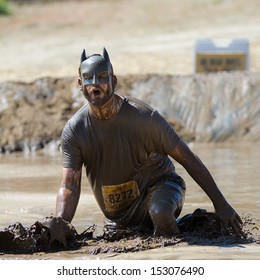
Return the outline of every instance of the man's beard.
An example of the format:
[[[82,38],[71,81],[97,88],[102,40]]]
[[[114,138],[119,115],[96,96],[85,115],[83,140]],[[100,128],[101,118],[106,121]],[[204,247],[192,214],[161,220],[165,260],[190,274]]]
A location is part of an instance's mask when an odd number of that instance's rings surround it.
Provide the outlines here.
[[[100,87],[98,90],[102,92],[103,94],[104,92],[104,94],[103,98],[101,98],[95,99],[91,98],[91,94],[92,94],[94,93],[89,94],[84,88],[83,93],[86,99],[92,104],[96,106],[103,106],[111,97],[113,93],[112,94],[109,90],[107,91],[103,91]]]

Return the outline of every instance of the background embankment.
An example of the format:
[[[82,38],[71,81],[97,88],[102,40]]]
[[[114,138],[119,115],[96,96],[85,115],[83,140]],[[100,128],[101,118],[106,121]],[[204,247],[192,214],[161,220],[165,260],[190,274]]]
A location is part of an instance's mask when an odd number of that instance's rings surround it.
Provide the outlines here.
[[[147,102],[159,111],[173,126],[186,142],[194,141],[207,142],[240,141],[255,142],[260,140],[260,74],[238,73],[220,73],[216,74],[176,76],[172,75],[133,75],[125,77],[118,77],[119,83],[116,91],[120,94],[134,96]],[[45,77],[29,83],[17,82],[4,82],[0,84],[0,148],[1,152],[9,152],[41,149],[46,146],[56,149],[59,145],[61,132],[66,122],[86,101],[78,88],[76,77],[57,78]]]

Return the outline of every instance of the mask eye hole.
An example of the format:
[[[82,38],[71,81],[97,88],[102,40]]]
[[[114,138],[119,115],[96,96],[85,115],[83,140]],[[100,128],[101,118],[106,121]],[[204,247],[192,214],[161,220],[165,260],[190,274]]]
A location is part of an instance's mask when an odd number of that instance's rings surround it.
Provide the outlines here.
[[[93,79],[93,75],[92,75],[85,73],[84,72],[83,77],[84,79],[88,80]]]
[[[108,77],[108,73],[106,72],[104,72],[100,74],[99,77],[99,78],[104,79]]]

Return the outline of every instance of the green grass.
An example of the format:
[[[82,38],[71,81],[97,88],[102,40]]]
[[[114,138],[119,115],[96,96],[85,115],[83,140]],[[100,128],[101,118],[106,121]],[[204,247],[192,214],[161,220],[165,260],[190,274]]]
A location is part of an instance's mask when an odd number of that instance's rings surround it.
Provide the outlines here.
[[[5,15],[10,15],[10,10],[8,0],[0,0],[0,16]]]

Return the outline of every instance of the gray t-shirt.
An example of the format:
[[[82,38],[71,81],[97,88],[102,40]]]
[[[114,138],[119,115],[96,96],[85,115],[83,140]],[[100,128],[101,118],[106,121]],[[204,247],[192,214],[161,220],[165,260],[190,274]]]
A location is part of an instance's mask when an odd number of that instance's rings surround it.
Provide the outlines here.
[[[101,120],[94,117],[90,112],[90,108],[88,104],[84,105],[67,123],[64,128],[62,135],[63,166],[66,168],[81,168],[84,163],[86,169],[86,173],[97,201],[101,209],[106,217],[110,218],[119,214],[107,209],[102,186],[110,186],[119,185],[122,193],[121,184],[131,181],[136,182],[138,190],[141,193],[148,187],[152,185],[157,181],[175,171],[174,165],[167,155],[175,148],[180,138],[164,118],[155,110],[140,100],[128,97],[125,97],[121,108],[118,114],[113,118],[106,120]],[[113,190],[109,190],[106,197],[117,199],[113,195]],[[122,202],[126,206],[131,206],[126,203]]]

